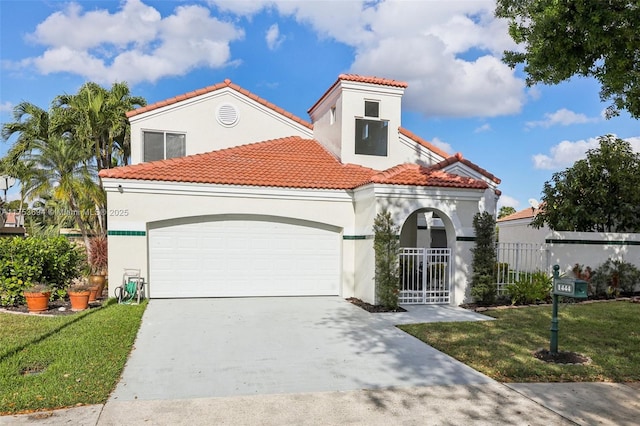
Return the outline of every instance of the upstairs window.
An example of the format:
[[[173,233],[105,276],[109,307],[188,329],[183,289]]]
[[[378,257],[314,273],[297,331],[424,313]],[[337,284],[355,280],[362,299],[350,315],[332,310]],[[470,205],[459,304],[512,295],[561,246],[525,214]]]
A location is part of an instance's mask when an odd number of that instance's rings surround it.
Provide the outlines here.
[[[388,134],[388,121],[361,119],[356,119],[355,133],[355,153],[357,154],[383,156],[387,156]]]
[[[388,134],[388,121],[379,119],[380,114],[378,101],[370,101],[364,100],[364,114],[365,118],[356,118],[355,129],[355,153],[365,155],[387,156]]]
[[[165,132],[148,131],[143,133],[143,161],[146,162],[181,157],[186,155],[186,135],[184,134]]]
[[[373,117],[378,118],[379,116],[379,102],[375,101],[366,101],[364,102],[365,110],[365,117]]]

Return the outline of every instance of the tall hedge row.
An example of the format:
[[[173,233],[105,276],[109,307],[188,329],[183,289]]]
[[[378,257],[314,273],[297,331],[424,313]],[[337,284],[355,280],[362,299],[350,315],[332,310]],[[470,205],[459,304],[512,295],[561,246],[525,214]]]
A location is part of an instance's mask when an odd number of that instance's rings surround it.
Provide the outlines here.
[[[0,306],[6,306],[24,303],[23,290],[36,283],[43,283],[50,286],[54,297],[61,297],[65,295],[65,289],[69,284],[72,278],[79,276],[86,262],[86,257],[82,249],[60,236],[61,237],[43,238],[34,237],[20,238],[0,238]]]

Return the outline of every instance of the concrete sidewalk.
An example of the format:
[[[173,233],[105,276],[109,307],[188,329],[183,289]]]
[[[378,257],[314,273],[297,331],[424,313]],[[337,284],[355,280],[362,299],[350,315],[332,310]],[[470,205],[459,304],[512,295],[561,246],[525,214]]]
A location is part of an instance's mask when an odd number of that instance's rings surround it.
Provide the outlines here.
[[[72,424],[77,425],[210,425],[214,424],[241,425],[386,425],[390,423],[410,425],[456,425],[460,424],[491,425],[637,425],[640,417],[640,385],[601,383],[505,384],[493,382],[488,384],[399,388],[335,392],[247,396],[182,400],[110,401],[105,405],[97,405],[25,415],[0,417],[0,425],[21,425],[25,424],[48,425]]]

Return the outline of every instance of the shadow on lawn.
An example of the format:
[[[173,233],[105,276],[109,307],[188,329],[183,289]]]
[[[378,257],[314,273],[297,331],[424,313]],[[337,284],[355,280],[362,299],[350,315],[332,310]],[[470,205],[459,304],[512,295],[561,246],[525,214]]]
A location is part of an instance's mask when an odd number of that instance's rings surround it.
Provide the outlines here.
[[[92,315],[96,312],[101,310],[101,308],[111,306],[110,305],[104,305],[100,308],[96,309],[92,309],[87,312],[78,312],[78,316],[72,320],[61,325],[53,329],[48,332],[37,337],[25,343],[10,350],[5,353],[0,353],[0,363],[11,357],[30,346],[35,345],[45,340],[53,335],[70,326]]]

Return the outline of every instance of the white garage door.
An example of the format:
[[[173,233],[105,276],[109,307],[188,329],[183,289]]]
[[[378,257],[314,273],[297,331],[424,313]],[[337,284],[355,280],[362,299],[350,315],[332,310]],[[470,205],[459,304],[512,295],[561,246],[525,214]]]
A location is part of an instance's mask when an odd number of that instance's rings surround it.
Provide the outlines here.
[[[317,228],[288,223],[242,220],[228,220],[183,224],[149,230],[150,298],[265,296],[339,295],[341,263],[341,241],[339,233]]]

